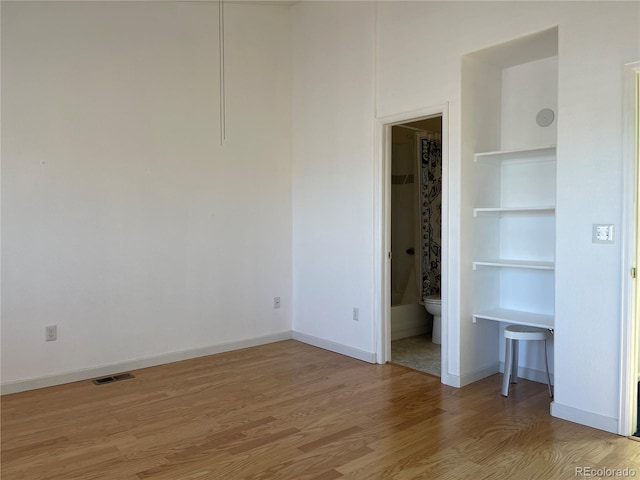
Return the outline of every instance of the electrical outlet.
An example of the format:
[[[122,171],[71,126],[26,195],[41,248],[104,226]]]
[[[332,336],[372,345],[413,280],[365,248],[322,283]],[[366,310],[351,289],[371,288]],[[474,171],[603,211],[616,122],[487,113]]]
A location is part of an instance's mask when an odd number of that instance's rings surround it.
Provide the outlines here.
[[[274,297],[274,309],[279,309],[281,304],[281,300],[280,297]]]
[[[353,320],[355,321],[359,321],[359,309],[355,307],[353,309]]]
[[[45,341],[56,341],[57,339],[57,325],[52,325],[50,326],[46,326],[45,329]]]

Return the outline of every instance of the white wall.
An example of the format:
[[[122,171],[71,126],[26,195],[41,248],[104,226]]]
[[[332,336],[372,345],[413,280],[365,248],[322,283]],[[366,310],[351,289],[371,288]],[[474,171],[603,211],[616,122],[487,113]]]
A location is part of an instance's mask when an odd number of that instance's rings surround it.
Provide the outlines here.
[[[547,127],[541,127],[536,124],[536,117],[539,111],[546,108],[552,109],[557,118],[558,66],[558,57],[550,57],[544,59],[519,65],[504,69],[502,75],[501,149],[505,150],[550,145],[555,145],[557,141],[556,119]]]
[[[2,288],[2,382],[6,383],[291,331],[291,303],[290,10],[284,6],[226,5],[227,142],[219,144],[218,6],[214,3],[145,2],[2,2]],[[44,342],[45,325],[58,325],[58,341]],[[273,296],[282,297],[282,309],[273,310]]]
[[[589,22],[580,14],[572,21],[568,20],[560,35],[559,70],[557,198],[556,291],[556,315],[558,328],[555,337],[557,394],[556,403],[616,419],[619,387],[621,287],[621,238],[613,245],[599,245],[591,243],[591,231],[593,223],[614,223],[621,232],[622,196],[620,192],[622,181],[622,64],[640,59],[639,26],[640,4],[614,4],[610,6],[604,2],[584,9],[592,11]]]
[[[621,184],[621,104],[622,64],[640,58],[638,39],[640,6],[629,2],[381,2],[377,4],[305,3],[294,7],[294,154],[294,266],[295,298],[294,325],[325,338],[359,348],[370,349],[371,318],[363,315],[356,329],[349,321],[350,306],[372,303],[370,258],[373,235],[371,212],[367,203],[373,188],[371,173],[373,165],[369,126],[374,105],[378,117],[449,103],[451,243],[450,372],[464,377],[474,366],[457,360],[461,351],[473,350],[474,337],[459,337],[459,322],[471,322],[469,315],[460,315],[460,300],[455,294],[462,270],[460,244],[460,76],[462,55],[533,32],[559,26],[558,164],[555,374],[557,385],[555,403],[566,408],[555,413],[561,415],[583,412],[588,421],[608,430],[616,427],[618,397],[620,286],[620,243],[611,246],[591,244],[591,223],[620,223],[622,207],[618,192]],[[374,10],[377,17],[375,40],[369,20]],[[376,103],[369,101],[371,85],[375,84]],[[370,73],[374,46],[376,74]],[[343,135],[348,125],[350,136]]]
[[[501,188],[499,169],[496,165],[483,165],[472,160],[474,152],[495,151],[500,143],[500,113],[502,78],[501,68],[491,63],[480,61],[471,56],[465,56],[461,61],[461,100],[465,107],[460,116],[461,130],[465,131],[465,137],[459,148],[465,161],[450,161],[452,191],[451,214],[452,225],[460,225],[460,236],[450,236],[452,243],[459,241],[459,247],[452,250],[451,259],[459,259],[459,268],[468,273],[459,277],[457,269],[452,268],[452,280],[459,278],[459,283],[450,288],[450,330],[456,343],[449,348],[449,376],[454,378],[454,385],[464,385],[496,371],[499,365],[495,354],[499,349],[499,326],[494,322],[473,323],[469,320],[473,312],[499,307],[499,300],[495,292],[500,291],[500,273],[492,269],[471,270],[472,262],[479,258],[495,258],[500,246],[500,236],[492,233],[500,230],[499,218],[483,218],[483,222],[473,218],[473,208],[479,205],[499,205]],[[474,338],[475,342],[467,342],[467,338]],[[455,199],[459,195],[459,204]]]
[[[373,227],[373,141],[374,49],[373,42],[374,20],[372,4],[367,2],[303,2],[293,6],[293,158],[293,282],[294,302],[293,327],[296,332],[347,346],[358,351],[365,358],[374,352],[372,311],[373,259],[372,239]],[[359,322],[352,319],[353,307],[359,308]]]

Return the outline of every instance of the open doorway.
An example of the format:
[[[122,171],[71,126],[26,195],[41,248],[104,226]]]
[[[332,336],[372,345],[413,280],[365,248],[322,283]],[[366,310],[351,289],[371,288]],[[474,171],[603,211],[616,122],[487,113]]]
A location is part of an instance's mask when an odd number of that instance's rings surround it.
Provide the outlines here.
[[[392,146],[392,127],[403,124],[411,124],[436,117],[441,119],[442,190],[441,215],[442,223],[440,288],[441,292],[441,359],[440,374],[441,382],[447,385],[459,386],[456,376],[451,374],[449,357],[452,347],[457,357],[457,346],[449,335],[450,285],[452,281],[449,251],[451,238],[449,234],[449,193],[450,189],[449,180],[448,105],[443,104],[378,118],[377,139],[377,159],[374,171],[376,188],[374,192],[374,218],[375,222],[374,251],[378,253],[374,259],[374,292],[376,297],[374,303],[376,358],[377,363],[385,363],[392,360],[391,351],[391,275],[392,261],[391,228]]]
[[[441,353],[442,233],[442,178],[443,174],[442,153],[442,115],[398,124],[391,126],[390,225],[390,240],[391,244],[389,329],[390,333],[390,361],[432,375],[441,376]]]

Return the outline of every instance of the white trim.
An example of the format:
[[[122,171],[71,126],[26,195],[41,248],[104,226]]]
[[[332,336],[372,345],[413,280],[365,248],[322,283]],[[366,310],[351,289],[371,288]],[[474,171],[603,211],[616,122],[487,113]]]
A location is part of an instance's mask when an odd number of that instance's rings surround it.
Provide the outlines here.
[[[385,221],[388,217],[388,211],[387,198],[390,194],[387,182],[390,176],[385,159],[391,156],[391,146],[390,129],[385,128],[384,122],[378,120],[375,129],[374,162],[373,221],[374,225],[373,240],[373,281],[373,303],[372,307],[373,321],[374,344],[376,351],[376,361],[381,364],[385,363],[391,358],[386,339],[390,337],[390,282],[386,275],[388,266],[387,249],[390,242],[387,234]]]
[[[441,333],[442,337],[442,365],[441,382],[455,387],[457,377],[449,375],[448,360],[450,345],[448,322],[450,282],[449,227],[449,197],[450,193],[449,176],[450,155],[449,150],[449,105],[444,104],[377,118],[375,137],[374,188],[374,273],[373,312],[376,352],[376,362],[385,364],[390,358],[390,263],[387,255],[391,248],[390,235],[390,193],[389,189],[391,170],[391,126],[431,117],[442,116],[442,269],[441,273],[442,319]]]
[[[614,418],[574,408],[566,405],[560,404],[554,401],[555,402],[551,402],[550,413],[554,417],[566,420],[583,425],[606,431],[613,433],[618,433],[618,420]]]
[[[293,331],[292,334],[293,339],[304,343],[340,354],[370,363],[376,363],[376,356],[375,352],[369,352],[361,350],[342,344],[337,343],[303,333]]]
[[[458,376],[459,385],[455,386],[463,387],[470,384],[478,381],[495,374],[499,372],[499,362],[496,362],[490,365],[467,373],[461,376]]]
[[[443,378],[442,383],[446,383],[446,385],[458,388],[463,387],[470,384],[500,372],[499,369],[500,363],[496,362],[496,363],[468,373],[462,376],[451,374],[447,374],[447,382],[445,382]]]
[[[546,371],[538,370],[526,367],[518,366],[518,378],[521,378],[540,383],[547,385],[548,381]],[[500,362],[499,366],[500,372],[504,373],[504,362]],[[550,372],[552,387],[554,384],[554,376],[553,372]]]
[[[292,331],[282,332],[243,340],[235,341],[193,349],[178,351],[122,362],[95,367],[17,381],[2,383],[0,389],[2,395],[58,385],[72,382],[81,381],[122,372],[155,366],[190,359],[261,345],[292,339]]]
[[[634,281],[630,275],[630,270],[635,264],[635,247],[637,243],[635,228],[637,215],[635,209],[637,202],[635,195],[635,182],[637,178],[635,152],[635,118],[636,114],[634,102],[635,96],[635,77],[640,71],[640,62],[635,62],[624,66],[623,105],[623,126],[624,130],[623,143],[623,210],[621,231],[622,269],[622,290],[620,352],[619,407],[618,411],[619,429],[616,433],[627,436],[635,432],[637,409],[637,400],[638,358],[637,334],[638,320],[634,321],[634,289],[638,280]]]

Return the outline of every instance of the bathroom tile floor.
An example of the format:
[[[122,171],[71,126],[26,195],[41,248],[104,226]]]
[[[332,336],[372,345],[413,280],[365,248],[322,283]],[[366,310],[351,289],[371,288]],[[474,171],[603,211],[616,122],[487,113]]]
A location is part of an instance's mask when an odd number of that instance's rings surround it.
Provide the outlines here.
[[[392,362],[417,370],[438,376],[441,376],[441,346],[432,342],[430,334],[404,338],[391,342],[391,356]]]

